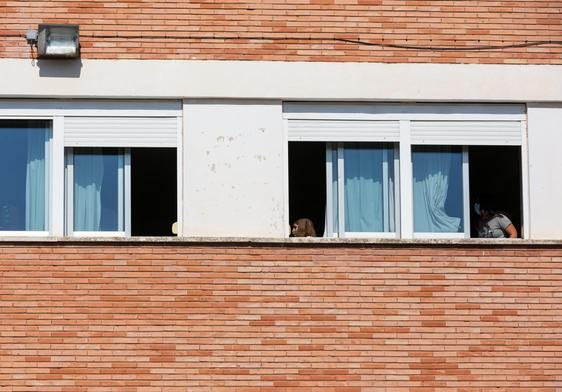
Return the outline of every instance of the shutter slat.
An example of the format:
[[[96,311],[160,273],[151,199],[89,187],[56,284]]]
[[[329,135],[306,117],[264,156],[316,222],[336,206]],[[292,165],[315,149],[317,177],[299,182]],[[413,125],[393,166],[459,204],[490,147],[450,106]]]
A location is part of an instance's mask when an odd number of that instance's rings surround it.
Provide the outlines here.
[[[288,133],[289,141],[339,141],[343,142],[350,141],[399,141],[399,121],[337,120],[289,120],[288,125]]]
[[[82,147],[177,147],[177,117],[171,117],[88,117],[66,117],[64,127],[65,146]]]
[[[522,141],[522,129],[520,121],[411,121],[411,138],[412,144],[455,145],[521,145]]]

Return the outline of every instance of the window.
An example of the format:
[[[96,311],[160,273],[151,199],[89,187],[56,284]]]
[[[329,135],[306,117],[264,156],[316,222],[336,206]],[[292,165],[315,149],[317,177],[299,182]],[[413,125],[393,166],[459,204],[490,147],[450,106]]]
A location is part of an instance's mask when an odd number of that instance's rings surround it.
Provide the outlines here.
[[[495,217],[506,215],[520,234],[523,230],[524,213],[528,195],[523,190],[526,185],[525,110],[524,105],[429,104],[303,103],[284,103],[284,117],[289,143],[289,211],[291,219],[315,216],[325,230],[316,232],[328,237],[418,238],[469,238],[477,234],[477,227],[482,225],[492,211]],[[482,216],[476,215],[474,206],[480,199],[488,207]],[[325,155],[322,159],[319,153],[325,145]],[[305,189],[304,196],[297,193]]]
[[[67,151],[66,179],[67,187],[67,233],[80,236],[91,236],[102,235],[111,236],[142,235],[163,236],[172,235],[172,225],[177,219],[177,190],[176,149],[168,148],[74,148]]]
[[[183,178],[177,168],[182,166],[182,118],[184,106],[180,100],[18,100],[0,101],[0,236],[63,236],[67,235],[104,236],[148,235],[153,236],[171,236],[174,222],[178,232],[182,232],[181,210],[183,203],[177,196],[182,193]]]
[[[474,207],[475,203],[481,204],[485,198],[496,208],[498,212],[508,217],[521,237],[522,229],[522,179],[521,148],[517,146],[468,146],[469,162],[470,207]],[[474,208],[470,208],[471,220],[471,237],[477,237],[478,222],[479,218],[475,213]]]
[[[395,207],[396,193],[395,184],[397,160],[394,144],[386,143],[327,143],[327,185],[328,205],[327,214],[328,228],[332,229],[328,236],[335,235],[357,237],[376,233],[380,236],[387,234],[394,237],[396,230],[396,212]]]
[[[69,232],[76,234],[91,234],[99,232],[107,232],[116,235],[125,234],[126,220],[128,216],[125,210],[125,185],[128,180],[125,173],[125,167],[128,163],[128,156],[123,149],[113,148],[76,148],[67,154],[67,187],[68,197],[67,204]]]
[[[414,233],[423,233],[427,236],[431,233],[458,233],[461,238],[468,229],[464,214],[465,196],[468,178],[463,173],[463,168],[467,163],[466,154],[462,147],[440,146],[412,146],[413,185],[413,205]]]
[[[173,236],[171,229],[173,223],[177,221],[177,150],[173,148],[131,148],[131,236]]]
[[[37,120],[0,120],[0,180],[2,184],[0,191],[0,232],[43,232],[48,231],[48,176],[49,158],[50,122]]]
[[[308,218],[313,221],[318,235],[322,236],[357,237],[365,236],[396,237],[397,227],[397,188],[394,183],[398,173],[398,158],[395,145],[391,143],[338,143],[298,142],[289,144],[289,181],[290,216],[292,222],[300,218]]]
[[[495,212],[506,216],[510,219],[519,234],[521,231],[522,202],[521,177],[521,149],[517,146],[412,146],[413,198],[414,237],[469,238],[476,238],[480,218],[475,212],[473,206],[484,199],[493,207]]]
[[[326,206],[326,143],[320,142],[293,142],[289,144],[289,212],[291,224],[301,218],[306,218],[311,219],[314,224],[317,235],[322,236],[325,230]]]

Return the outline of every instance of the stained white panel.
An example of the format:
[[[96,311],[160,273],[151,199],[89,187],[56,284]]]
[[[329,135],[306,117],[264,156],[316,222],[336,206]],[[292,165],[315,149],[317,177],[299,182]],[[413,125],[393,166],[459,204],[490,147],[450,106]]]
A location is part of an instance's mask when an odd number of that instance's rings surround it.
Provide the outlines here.
[[[400,129],[398,121],[332,120],[289,120],[288,124],[288,135],[289,141],[338,141],[342,142],[351,141],[398,141]]]
[[[184,195],[183,235],[193,237],[235,237],[282,238],[288,230],[289,217],[285,215],[285,201],[284,170],[288,166],[284,160],[287,155],[284,148],[281,115],[281,102],[216,100],[211,101],[186,100],[184,108],[184,167],[183,171]]]
[[[411,121],[411,138],[412,144],[455,145],[521,145],[522,137],[522,129],[520,121]]]
[[[176,117],[64,117],[64,138],[65,146],[74,147],[177,147],[178,122]]]

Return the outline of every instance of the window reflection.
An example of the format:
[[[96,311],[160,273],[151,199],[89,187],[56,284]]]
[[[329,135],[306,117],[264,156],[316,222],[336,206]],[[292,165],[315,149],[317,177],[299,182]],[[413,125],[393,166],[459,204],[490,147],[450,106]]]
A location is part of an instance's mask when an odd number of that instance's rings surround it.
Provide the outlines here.
[[[46,191],[46,145],[49,134],[49,123],[45,121],[6,120],[0,122],[0,180],[2,185],[0,189],[0,231],[46,231],[47,196]]]

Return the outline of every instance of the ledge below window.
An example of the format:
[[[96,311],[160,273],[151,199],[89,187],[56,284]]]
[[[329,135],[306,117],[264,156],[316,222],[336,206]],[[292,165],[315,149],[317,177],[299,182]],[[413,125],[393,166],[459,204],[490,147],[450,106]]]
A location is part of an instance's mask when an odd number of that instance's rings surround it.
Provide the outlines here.
[[[499,239],[387,239],[363,238],[267,238],[247,237],[78,237],[45,237],[23,236],[18,237],[0,236],[0,244],[21,243],[51,244],[55,243],[64,244],[119,244],[192,245],[222,244],[227,245],[253,245],[296,246],[402,246],[428,247],[433,246],[456,247],[492,247],[496,246],[505,247],[552,246],[562,246],[562,239],[549,240]]]

